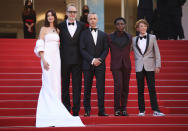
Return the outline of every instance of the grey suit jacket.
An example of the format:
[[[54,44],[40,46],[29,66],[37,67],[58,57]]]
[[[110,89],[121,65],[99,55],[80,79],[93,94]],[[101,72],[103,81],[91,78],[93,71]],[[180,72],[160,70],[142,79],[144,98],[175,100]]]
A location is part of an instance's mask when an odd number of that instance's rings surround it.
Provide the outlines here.
[[[134,37],[133,38],[132,42],[133,42],[132,46],[133,46],[135,62],[135,68],[136,72],[141,72],[143,68],[143,66],[146,71],[155,71],[155,68],[158,67],[160,68],[161,66],[161,60],[160,53],[157,42],[155,35],[147,34],[147,38],[146,49],[143,55],[138,45],[138,41],[139,37],[138,36]]]

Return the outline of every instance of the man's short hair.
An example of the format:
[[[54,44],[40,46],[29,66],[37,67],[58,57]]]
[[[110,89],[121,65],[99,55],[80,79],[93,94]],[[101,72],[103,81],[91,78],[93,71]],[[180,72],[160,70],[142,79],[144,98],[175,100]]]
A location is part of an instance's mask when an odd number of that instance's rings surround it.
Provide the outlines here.
[[[88,19],[90,16],[91,15],[96,15],[98,19],[98,15],[95,13],[93,12],[88,14]]]
[[[117,21],[122,20],[126,25],[126,21],[125,18],[121,17],[119,17],[114,20],[114,25],[116,25]]]
[[[136,30],[139,26],[140,24],[141,23],[142,23],[146,25],[148,28],[149,26],[148,22],[144,19],[141,19],[137,21],[135,25]]]

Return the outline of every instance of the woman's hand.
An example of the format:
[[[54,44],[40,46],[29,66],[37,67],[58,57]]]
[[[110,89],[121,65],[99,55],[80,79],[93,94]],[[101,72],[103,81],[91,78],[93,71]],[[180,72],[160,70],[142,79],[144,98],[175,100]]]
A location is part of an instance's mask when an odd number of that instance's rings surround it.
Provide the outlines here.
[[[49,66],[50,66],[46,60],[45,61],[44,55],[44,51],[40,51],[42,52],[39,52],[39,54],[43,63],[43,65],[44,69],[48,71],[49,70]]]
[[[43,64],[44,68],[44,69],[48,71],[49,70],[49,66],[50,66],[46,60],[44,59],[42,59]]]

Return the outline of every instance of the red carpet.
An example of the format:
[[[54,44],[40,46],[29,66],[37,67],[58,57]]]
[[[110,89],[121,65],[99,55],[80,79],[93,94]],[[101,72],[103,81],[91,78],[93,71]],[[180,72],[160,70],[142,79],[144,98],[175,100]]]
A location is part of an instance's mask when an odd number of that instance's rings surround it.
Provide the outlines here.
[[[83,107],[83,87],[82,90],[82,95],[80,116],[87,127],[83,128],[35,128],[35,117],[38,95],[41,85],[41,71],[39,58],[37,58],[33,52],[36,40],[12,39],[0,39],[0,112],[0,130],[14,130],[18,131],[23,130],[53,130],[57,131],[60,130],[83,130],[81,131],[90,130],[99,130],[97,131],[108,130],[110,131],[115,130],[144,130],[151,130],[155,131],[162,130],[169,130],[173,131],[178,130],[188,130],[188,52],[188,41],[158,41],[162,60],[162,66],[161,73],[156,75],[156,85],[159,107],[166,115],[165,117],[153,117],[150,105],[149,96],[147,88],[145,89],[146,109],[147,117],[137,117],[138,110],[137,97],[136,78],[134,69],[134,58],[131,54],[132,66],[132,71],[130,85],[130,89],[128,105],[128,109],[129,117],[113,117],[113,79],[109,68],[110,62],[110,54],[106,61],[107,63],[106,79],[105,102],[106,112],[111,115],[108,117],[98,117],[97,114],[98,110],[97,105],[97,97],[95,85],[95,79],[94,82],[92,92],[91,102],[92,108],[91,113],[92,117],[83,117],[84,112]]]

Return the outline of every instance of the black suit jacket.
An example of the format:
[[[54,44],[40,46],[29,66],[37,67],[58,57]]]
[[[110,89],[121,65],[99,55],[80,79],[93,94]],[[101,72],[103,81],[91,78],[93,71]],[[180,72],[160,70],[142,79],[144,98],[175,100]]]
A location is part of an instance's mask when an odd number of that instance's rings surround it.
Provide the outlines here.
[[[186,0],[157,0],[157,8],[160,14],[165,14],[163,13],[172,14],[177,14],[181,16],[182,14],[182,6],[185,4]]]
[[[88,30],[83,31],[80,38],[80,51],[82,55],[83,59],[83,70],[89,70],[89,69],[94,66],[91,65],[93,58],[100,58],[102,63],[97,67],[95,68],[104,68],[105,70],[105,59],[108,53],[108,47],[107,38],[107,34],[99,30],[98,31],[97,44],[95,45],[92,34],[91,33],[90,29],[86,29]]]
[[[111,70],[121,70],[119,69],[123,68],[127,70],[131,70],[131,66],[130,53],[132,41],[132,36],[130,34],[126,33],[122,36],[125,37],[127,37],[128,41],[125,47],[120,48],[116,43],[112,40],[114,36],[117,39],[121,40],[121,37],[117,35],[116,36],[116,32],[112,33],[111,33],[108,38],[109,42],[108,41],[111,55],[111,60],[110,64]]]
[[[139,9],[146,9],[153,10],[153,0],[139,0],[138,10]]]
[[[71,37],[70,33],[69,33],[66,21],[64,21],[59,24],[60,34],[59,33],[60,38],[60,49],[61,61],[65,64],[80,64],[82,61],[82,59],[79,48],[80,48],[80,35],[81,33],[85,28],[84,24],[80,22],[76,21],[77,25],[77,28],[75,33],[73,37]]]

